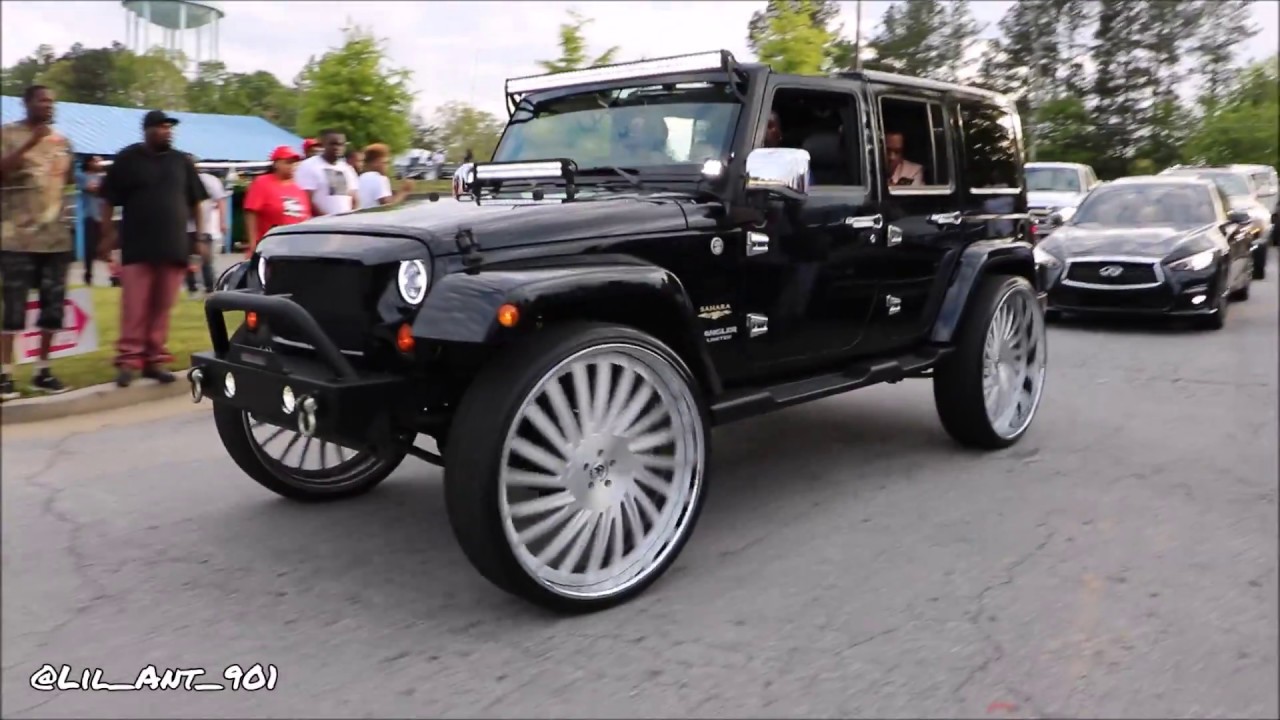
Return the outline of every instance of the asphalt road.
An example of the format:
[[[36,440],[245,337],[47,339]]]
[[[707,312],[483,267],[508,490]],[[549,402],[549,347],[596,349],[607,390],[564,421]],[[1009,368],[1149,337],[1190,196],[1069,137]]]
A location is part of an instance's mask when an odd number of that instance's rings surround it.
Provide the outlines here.
[[[702,522],[674,569],[638,601],[610,612],[576,619],[553,618],[498,592],[473,572],[456,546],[443,513],[440,471],[412,459],[370,497],[323,507],[302,507],[274,497],[245,477],[222,452],[207,411],[184,400],[47,425],[5,428],[3,443],[3,716],[12,717],[480,716],[484,717],[867,716],[1277,717],[1277,270],[1274,266],[1220,333],[1114,324],[1052,326],[1049,382],[1039,417],[1023,442],[1008,451],[978,456],[953,447],[936,421],[928,380],[873,388],[716,431],[714,474]],[[45,664],[104,669],[105,681],[131,681],[144,666],[220,670],[230,664],[271,663],[279,673],[273,692],[36,692],[28,679]]]

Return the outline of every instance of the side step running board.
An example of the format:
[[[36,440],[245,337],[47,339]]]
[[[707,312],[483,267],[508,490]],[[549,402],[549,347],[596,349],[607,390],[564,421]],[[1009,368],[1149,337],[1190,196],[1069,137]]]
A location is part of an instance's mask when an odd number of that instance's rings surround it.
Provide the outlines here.
[[[854,364],[845,370],[781,383],[770,386],[731,391],[710,407],[713,425],[725,424],[791,406],[824,398],[876,384],[899,381],[907,377],[917,375],[931,368],[952,349],[948,347],[918,349],[907,355],[897,358],[871,360]]]

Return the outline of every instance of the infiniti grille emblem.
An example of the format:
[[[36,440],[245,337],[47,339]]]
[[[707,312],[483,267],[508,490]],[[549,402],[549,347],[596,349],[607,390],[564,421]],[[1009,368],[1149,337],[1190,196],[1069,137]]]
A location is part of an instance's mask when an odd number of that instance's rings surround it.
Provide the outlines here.
[[[1103,277],[1114,278],[1120,276],[1123,272],[1123,267],[1119,265],[1108,265],[1103,267],[1099,270],[1099,274]]]

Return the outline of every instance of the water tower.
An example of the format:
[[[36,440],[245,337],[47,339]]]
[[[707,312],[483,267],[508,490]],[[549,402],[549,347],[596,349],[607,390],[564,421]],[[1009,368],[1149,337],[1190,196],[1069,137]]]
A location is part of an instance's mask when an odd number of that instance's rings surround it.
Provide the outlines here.
[[[121,4],[126,12],[126,46],[138,55],[158,46],[170,52],[182,52],[188,61],[187,71],[194,71],[201,62],[219,60],[218,50],[220,22],[226,16],[219,3],[211,0],[123,0]],[[156,35],[153,42],[152,32]]]

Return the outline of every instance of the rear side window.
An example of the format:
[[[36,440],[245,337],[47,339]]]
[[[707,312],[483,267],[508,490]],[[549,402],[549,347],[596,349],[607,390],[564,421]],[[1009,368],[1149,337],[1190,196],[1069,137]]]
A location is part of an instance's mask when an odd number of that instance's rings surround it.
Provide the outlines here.
[[[1004,109],[991,105],[969,102],[961,102],[960,109],[964,138],[967,172],[966,182],[969,188],[976,191],[1015,190],[1019,187],[1018,174],[1018,148],[1013,116]]]

